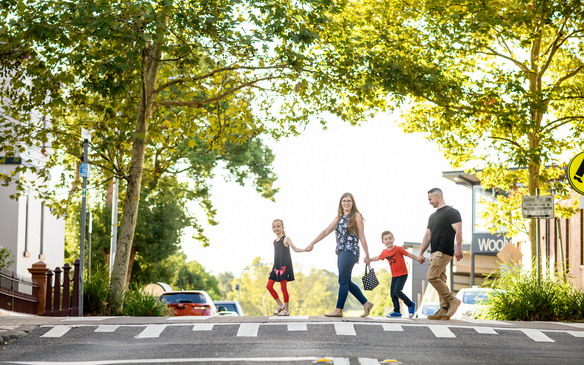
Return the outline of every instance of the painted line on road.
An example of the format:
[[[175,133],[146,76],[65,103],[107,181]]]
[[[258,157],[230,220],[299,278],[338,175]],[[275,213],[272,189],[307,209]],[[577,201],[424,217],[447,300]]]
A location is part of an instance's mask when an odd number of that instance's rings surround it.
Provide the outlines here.
[[[257,337],[260,323],[242,323],[243,324],[240,324],[236,337]]]
[[[554,340],[549,337],[539,330],[533,329],[521,329],[522,332],[526,335],[532,339],[537,342],[555,342]]]
[[[404,331],[403,327],[399,324],[389,323],[383,323],[382,326],[384,331]]]
[[[337,335],[357,336],[356,335],[355,329],[353,323],[339,322],[341,323],[334,323],[334,327]]]
[[[380,363],[377,359],[369,358],[359,358],[358,360],[360,365],[379,365]]]
[[[115,332],[119,327],[119,325],[101,325],[97,327],[94,332],[109,333]]]
[[[300,361],[304,362],[309,361],[314,361],[318,359],[317,357],[255,357],[253,358],[198,358],[148,359],[128,359],[122,360],[74,361],[60,361],[56,362],[48,361],[11,361],[8,363],[27,365],[77,365],[81,363],[85,365],[99,365],[132,364],[159,363],[200,363],[223,362],[283,362],[287,363],[295,361]],[[350,365],[349,359],[345,358],[332,358],[335,365]]]
[[[307,331],[307,323],[297,323],[291,322],[293,323],[287,323],[287,327],[288,331]]]
[[[46,333],[39,337],[47,337],[54,338],[61,337],[69,331],[73,326],[67,325],[56,325]]]
[[[159,337],[162,332],[167,326],[166,324],[155,324],[151,325],[147,325],[145,329],[139,334],[136,336],[133,337],[137,339],[148,338],[155,338]]]
[[[506,322],[498,321],[487,320],[473,319],[459,319],[459,321],[462,321],[475,324],[480,324],[499,325],[506,325],[513,326],[516,324]]]
[[[206,320],[214,317],[212,316],[179,316],[175,317],[170,317],[167,319],[168,321],[183,320],[198,320],[196,321],[202,320]]]
[[[213,329],[214,325],[214,323],[204,323],[200,324],[197,324],[193,325],[193,331],[210,331]]]
[[[567,331],[567,333],[568,333],[575,337],[580,337],[584,338],[584,331]]]
[[[474,327],[474,328],[477,333],[484,334],[498,334],[495,330],[494,328],[488,327]]]
[[[309,316],[272,316],[268,318],[270,319],[268,320],[287,320],[285,319],[294,320],[308,320],[309,318]]]
[[[428,325],[428,327],[433,333],[436,337],[441,338],[454,338],[456,337],[452,331],[446,326],[438,325]]]
[[[95,317],[69,317],[62,319],[63,322],[76,321],[99,321],[111,318],[117,318],[115,317],[108,317],[102,316],[104,317],[97,316]]]

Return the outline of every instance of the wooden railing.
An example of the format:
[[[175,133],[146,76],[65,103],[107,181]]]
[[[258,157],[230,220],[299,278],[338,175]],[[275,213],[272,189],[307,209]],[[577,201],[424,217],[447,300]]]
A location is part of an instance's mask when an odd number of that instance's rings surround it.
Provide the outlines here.
[[[80,259],[76,259],[72,267],[68,263],[52,271],[47,268],[45,263],[41,261],[34,264],[28,270],[32,276],[32,282],[7,272],[0,273],[0,308],[16,312],[48,316],[77,316],[79,312],[78,300],[80,279],[79,274]],[[73,281],[69,271],[74,268]]]

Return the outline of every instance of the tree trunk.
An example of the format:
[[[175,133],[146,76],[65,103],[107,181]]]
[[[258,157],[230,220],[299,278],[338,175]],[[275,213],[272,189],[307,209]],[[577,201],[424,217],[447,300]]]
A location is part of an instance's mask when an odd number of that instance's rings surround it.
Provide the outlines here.
[[[127,281],[130,257],[137,220],[145,153],[148,135],[148,123],[153,110],[153,101],[158,72],[160,67],[161,51],[156,43],[152,43],[143,50],[142,57],[143,70],[142,75],[142,95],[139,107],[133,141],[129,175],[127,179],[126,193],[123,202],[123,213],[120,225],[118,243],[111,275],[110,290],[114,306],[121,308],[124,293],[127,287]]]

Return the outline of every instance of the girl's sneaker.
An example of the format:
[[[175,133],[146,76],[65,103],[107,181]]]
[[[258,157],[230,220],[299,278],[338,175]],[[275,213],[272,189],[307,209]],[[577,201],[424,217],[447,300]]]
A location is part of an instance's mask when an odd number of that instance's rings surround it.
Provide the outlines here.
[[[289,316],[289,311],[288,311],[284,309],[278,313],[277,316]]]
[[[284,310],[284,307],[283,306],[279,306],[274,310],[273,314],[276,315],[277,315]]]
[[[393,312],[385,316],[388,318],[401,318],[402,316],[402,314],[397,312]]]

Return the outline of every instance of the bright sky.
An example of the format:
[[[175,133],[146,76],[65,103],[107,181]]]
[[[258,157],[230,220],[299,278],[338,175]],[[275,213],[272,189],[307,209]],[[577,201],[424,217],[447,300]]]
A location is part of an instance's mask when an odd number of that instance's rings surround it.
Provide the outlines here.
[[[271,229],[271,222],[276,218],[283,219],[286,233],[297,247],[305,248],[335,218],[340,196],[347,191],[353,193],[358,208],[365,218],[365,231],[371,257],[378,255],[383,248],[380,235],[383,230],[393,231],[398,246],[405,242],[420,242],[425,230],[428,217],[434,210],[427,202],[427,191],[436,186],[443,190],[446,204],[455,207],[461,212],[463,220],[463,236],[465,243],[471,240],[471,190],[442,177],[442,172],[454,170],[434,145],[419,135],[407,135],[397,125],[396,116],[385,114],[357,127],[340,122],[330,122],[327,131],[315,122],[302,135],[270,144],[276,156],[273,168],[278,176],[276,184],[280,189],[275,203],[261,198],[252,186],[242,187],[233,182],[225,182],[221,176],[213,181],[213,201],[218,213],[219,225],[205,228],[211,243],[211,247],[203,247],[191,238],[192,232],[186,232],[183,248],[189,260],[199,261],[212,275],[230,271],[237,276],[258,256],[268,263],[273,263],[273,240],[275,236]],[[312,266],[337,272],[334,232],[322,240],[311,253],[291,253],[295,270],[309,272]],[[375,262],[373,267],[385,267],[384,263]]]

